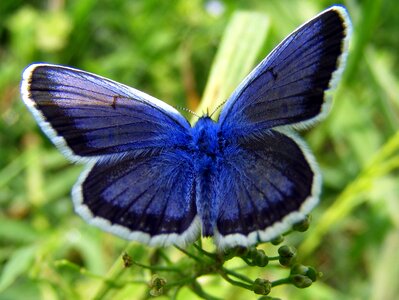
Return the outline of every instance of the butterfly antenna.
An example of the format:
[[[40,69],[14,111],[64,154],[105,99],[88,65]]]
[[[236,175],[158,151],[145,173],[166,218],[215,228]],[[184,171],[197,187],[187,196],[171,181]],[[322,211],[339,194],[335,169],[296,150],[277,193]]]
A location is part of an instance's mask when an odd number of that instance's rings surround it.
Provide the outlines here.
[[[197,117],[198,118],[200,118],[195,112],[187,108],[178,106],[173,106],[177,109],[180,110],[185,111]]]
[[[220,109],[226,102],[228,100],[226,100],[224,101],[217,106],[214,110],[209,117],[212,117],[214,113]]]

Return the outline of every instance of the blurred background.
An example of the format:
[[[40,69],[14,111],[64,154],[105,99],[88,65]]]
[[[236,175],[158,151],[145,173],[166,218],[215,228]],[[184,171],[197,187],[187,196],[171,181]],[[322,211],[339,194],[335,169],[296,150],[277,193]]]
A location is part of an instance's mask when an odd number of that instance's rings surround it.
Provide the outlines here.
[[[260,49],[252,66],[258,62],[291,31],[335,2],[329,1],[273,0],[220,1],[182,0],[169,1],[85,0],[52,0],[44,1],[0,0],[0,299],[90,299],[96,294],[98,299],[145,299],[149,275],[141,269],[133,269],[123,275],[119,285],[110,291],[96,293],[105,277],[112,273],[127,242],[88,225],[73,212],[70,191],[83,166],[70,164],[41,132],[20,98],[19,85],[23,69],[32,62],[46,62],[71,66],[98,74],[140,89],[168,103],[197,110],[224,31],[235,12],[243,10],[261,14],[267,21],[259,37]],[[327,119],[310,130],[302,133],[319,162],[324,179],[321,203],[313,212],[310,229],[304,233],[295,233],[289,237],[289,243],[297,247],[300,261],[313,266],[323,273],[323,277],[309,288],[301,290],[291,286],[275,287],[271,295],[285,299],[396,299],[399,294],[399,132],[399,6],[395,0],[347,0],[339,3],[346,6],[352,19],[354,28],[347,68],[335,96],[332,110]],[[201,281],[205,290],[223,299],[257,299],[253,293],[229,285],[216,276],[208,276]],[[250,277],[278,278],[280,269],[268,268],[247,271]],[[144,259],[153,249],[133,243],[134,259]],[[199,299],[186,288],[177,295],[177,299]],[[182,254],[174,249],[165,249],[173,260]],[[145,284],[132,284],[127,281],[132,278],[141,278]],[[84,268],[76,270],[67,263]]]

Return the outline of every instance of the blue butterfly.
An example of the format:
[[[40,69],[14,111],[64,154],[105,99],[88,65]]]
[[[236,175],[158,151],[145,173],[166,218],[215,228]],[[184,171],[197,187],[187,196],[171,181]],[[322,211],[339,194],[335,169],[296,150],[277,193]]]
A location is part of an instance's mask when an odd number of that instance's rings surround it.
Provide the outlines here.
[[[73,188],[72,196],[76,212],[91,224],[124,238],[158,246],[177,245],[184,246],[195,241],[201,234],[205,237],[213,236],[217,247],[221,249],[237,246],[248,246],[273,239],[304,218],[318,202],[321,186],[321,176],[314,158],[304,142],[293,132],[292,128],[305,128],[326,116],[331,103],[331,93],[343,71],[351,28],[349,17],[344,7],[334,5],[297,29],[277,46],[245,79],[226,102],[217,121],[212,120],[207,114],[199,118],[193,128],[179,112],[169,105],[138,90],[96,75],[67,67],[47,64],[32,64],[24,71],[21,90],[23,100],[52,142],[73,162],[85,163],[87,166]]]

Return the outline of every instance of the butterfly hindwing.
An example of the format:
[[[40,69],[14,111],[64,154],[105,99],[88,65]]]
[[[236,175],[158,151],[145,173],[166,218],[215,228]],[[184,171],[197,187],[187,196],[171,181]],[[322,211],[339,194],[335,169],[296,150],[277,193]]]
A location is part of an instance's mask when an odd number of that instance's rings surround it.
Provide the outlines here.
[[[226,137],[247,135],[254,132],[263,131],[280,125],[294,125],[298,127],[303,127],[313,123],[327,113],[331,101],[327,91],[334,88],[343,68],[346,59],[348,39],[350,34],[350,21],[345,8],[334,6],[320,14],[297,29],[282,42],[252,71],[227,101],[222,111],[219,119],[222,130]]]
[[[230,151],[221,169],[218,184],[220,207],[215,235],[216,244],[221,248],[231,247],[236,245],[247,246],[264,241],[268,241],[287,230],[290,226],[304,218],[317,203],[320,190],[321,179],[312,155],[301,140],[291,132],[272,131]]]
[[[165,152],[151,156],[133,157],[125,157],[117,162],[102,162],[89,165],[76,184],[72,193],[76,211],[88,222],[108,231],[130,240],[137,240],[152,245],[160,245],[164,246],[172,244],[184,245],[197,239],[200,231],[200,225],[195,204],[195,178],[192,171],[191,160],[187,153],[181,151]]]
[[[41,127],[66,156],[75,161],[83,161],[87,158],[97,158],[102,159],[123,156],[126,152],[135,153],[156,151],[160,149],[187,144],[189,126],[187,120],[173,108],[165,103],[137,90],[96,75],[67,67],[42,64],[35,64],[28,67],[23,74],[22,91],[23,99],[38,121]]]

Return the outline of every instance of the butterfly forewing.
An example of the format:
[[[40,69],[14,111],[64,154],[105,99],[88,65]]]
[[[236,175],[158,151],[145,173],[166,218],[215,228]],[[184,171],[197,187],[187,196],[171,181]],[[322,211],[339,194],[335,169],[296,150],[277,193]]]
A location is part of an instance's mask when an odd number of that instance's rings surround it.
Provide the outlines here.
[[[60,66],[36,64],[29,67],[24,71],[22,89],[23,99],[38,120],[42,128],[54,142],[70,159],[79,161],[83,158],[106,158],[122,156],[127,152],[134,152],[138,153],[156,151],[166,148],[187,144],[189,137],[188,131],[190,126],[186,119],[170,106],[144,93],[102,77],[75,69]]]
[[[331,101],[326,94],[327,90],[334,88],[344,64],[348,39],[350,32],[350,22],[345,9],[341,7],[335,6],[319,15],[296,30],[274,49],[248,76],[228,100],[222,111],[219,120],[225,137],[236,136],[245,136],[281,125],[292,125],[301,127],[311,124],[322,117],[328,110]]]

